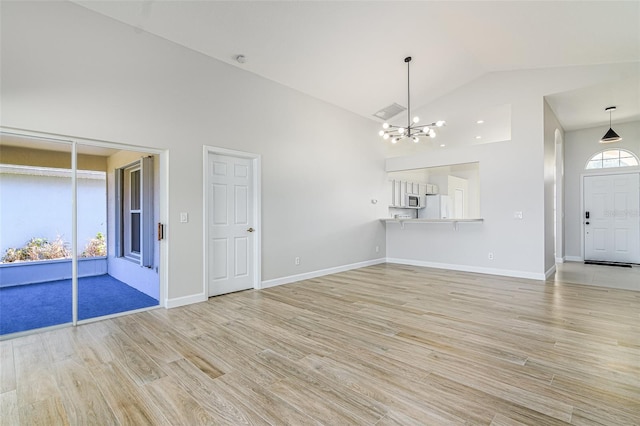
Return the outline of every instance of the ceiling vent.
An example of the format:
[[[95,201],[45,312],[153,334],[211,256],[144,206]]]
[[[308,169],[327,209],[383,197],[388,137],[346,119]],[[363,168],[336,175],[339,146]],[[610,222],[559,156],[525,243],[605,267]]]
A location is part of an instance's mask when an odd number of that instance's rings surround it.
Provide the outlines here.
[[[406,110],[406,108],[396,103],[394,103],[386,107],[373,114],[374,116],[383,120],[387,120],[393,117]]]

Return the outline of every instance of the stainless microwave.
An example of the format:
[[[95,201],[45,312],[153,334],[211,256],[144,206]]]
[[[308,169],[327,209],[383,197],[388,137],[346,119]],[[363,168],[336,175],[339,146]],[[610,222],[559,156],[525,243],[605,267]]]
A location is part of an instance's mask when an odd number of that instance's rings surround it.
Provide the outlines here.
[[[413,208],[424,208],[425,206],[425,197],[420,195],[410,194],[406,194],[405,205],[406,207]]]

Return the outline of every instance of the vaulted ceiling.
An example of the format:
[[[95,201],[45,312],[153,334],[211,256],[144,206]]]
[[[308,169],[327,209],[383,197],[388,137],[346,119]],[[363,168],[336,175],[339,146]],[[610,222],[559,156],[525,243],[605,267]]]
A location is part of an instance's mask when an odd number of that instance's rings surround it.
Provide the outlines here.
[[[409,1],[132,1],[93,1],[74,1],[89,9],[225,62],[369,118],[377,111],[393,103],[406,105],[406,66],[402,59],[412,55],[411,84],[412,108],[424,105],[460,86],[489,72],[640,61],[640,1]],[[636,77],[601,87],[550,96],[549,101],[566,130],[588,127],[609,122],[603,108],[612,104],[619,105],[613,122],[640,119],[639,82]],[[238,63],[236,55],[245,55],[246,63]]]

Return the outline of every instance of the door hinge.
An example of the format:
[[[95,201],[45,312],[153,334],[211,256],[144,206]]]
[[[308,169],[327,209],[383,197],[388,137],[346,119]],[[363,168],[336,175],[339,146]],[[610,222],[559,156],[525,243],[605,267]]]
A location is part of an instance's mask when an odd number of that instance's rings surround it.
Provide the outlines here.
[[[165,232],[165,227],[162,223],[158,223],[157,237],[158,241],[163,240],[165,237],[164,230]]]

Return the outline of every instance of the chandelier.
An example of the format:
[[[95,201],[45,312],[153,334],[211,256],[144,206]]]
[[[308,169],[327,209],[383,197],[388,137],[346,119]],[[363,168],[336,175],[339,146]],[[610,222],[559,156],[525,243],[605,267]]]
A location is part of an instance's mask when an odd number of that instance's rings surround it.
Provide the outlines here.
[[[416,116],[411,119],[410,98],[410,65],[411,57],[407,57],[403,60],[407,65],[407,126],[405,127],[392,125],[387,122],[383,124],[379,134],[385,140],[391,139],[391,143],[395,144],[400,140],[407,138],[411,139],[413,142],[418,143],[421,137],[426,137],[433,138],[436,136],[435,127],[441,127],[445,125],[445,121],[440,120],[429,124],[419,124],[420,119]]]

